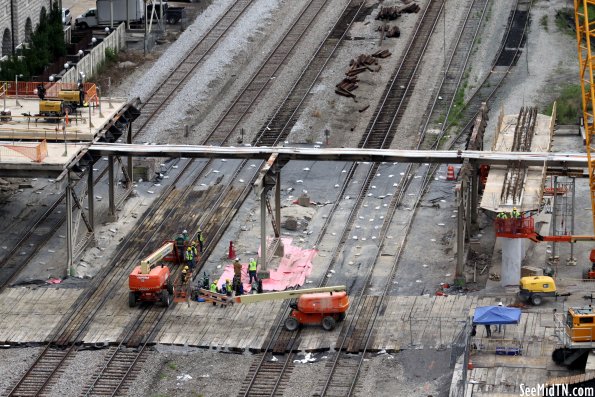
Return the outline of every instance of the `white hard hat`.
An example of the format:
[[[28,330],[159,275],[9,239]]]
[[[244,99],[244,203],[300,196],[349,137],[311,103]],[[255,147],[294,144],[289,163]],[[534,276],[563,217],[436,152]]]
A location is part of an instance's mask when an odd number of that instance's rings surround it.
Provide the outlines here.
[[[254,258],[250,258],[250,262],[254,261]]]
[[[235,260],[238,261],[241,259],[238,257],[236,257]]]
[[[187,230],[183,230],[183,233],[187,233]]]
[[[503,306],[503,304],[504,303],[500,302],[499,301],[498,306]]]

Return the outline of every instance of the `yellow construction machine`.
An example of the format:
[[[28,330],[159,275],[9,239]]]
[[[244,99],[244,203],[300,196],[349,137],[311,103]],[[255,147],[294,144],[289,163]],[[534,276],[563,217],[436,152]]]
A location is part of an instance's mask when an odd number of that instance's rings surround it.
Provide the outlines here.
[[[39,115],[47,118],[47,120],[53,121],[57,121],[68,113],[69,114],[73,114],[77,108],[83,106],[83,102],[81,96],[84,95],[80,91],[72,90],[59,90],[57,99],[40,99],[39,104]]]

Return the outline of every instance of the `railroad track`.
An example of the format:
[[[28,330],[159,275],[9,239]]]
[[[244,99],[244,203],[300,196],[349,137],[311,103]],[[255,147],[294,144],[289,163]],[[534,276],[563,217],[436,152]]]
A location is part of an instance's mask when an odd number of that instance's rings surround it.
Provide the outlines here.
[[[511,13],[507,27],[505,37],[497,53],[490,72],[486,75],[477,89],[465,104],[465,105],[456,111],[452,118],[454,120],[459,119],[458,125],[464,126],[459,128],[446,120],[443,132],[450,128],[457,128],[458,133],[453,135],[457,139],[461,136],[470,128],[474,121],[475,117],[479,112],[482,103],[487,102],[494,96],[498,89],[503,83],[510,71],[516,64],[522,52],[526,38],[526,34],[529,26],[530,21],[529,14],[534,0],[517,0],[514,8]]]
[[[352,395],[357,391],[357,380],[362,370],[362,365],[375,321],[380,311],[389,287],[396,272],[398,261],[403,245],[401,245],[381,296],[363,296],[365,288],[361,288],[360,296],[356,300],[359,306],[354,310],[350,308],[351,322],[343,327],[341,341],[335,348],[338,352],[328,366],[329,375],[320,387],[321,391],[319,395],[335,395],[339,396]],[[292,360],[292,348],[298,342],[298,335],[289,336],[287,332],[281,331],[271,352],[280,353],[284,350],[290,352],[285,360],[272,362],[267,357],[266,351],[260,358],[261,365],[267,369],[261,377],[258,366],[253,366],[239,395],[274,394],[282,390],[275,389],[287,382],[289,364]],[[485,12],[486,2],[477,1],[473,3],[465,19],[457,44],[472,42],[476,36],[481,18],[470,21],[470,15],[478,15],[472,11],[478,8]],[[409,164],[407,171],[389,205],[387,220],[382,227],[381,236],[385,236],[397,206],[401,204],[413,170]],[[454,51],[449,61],[448,70],[450,74],[457,73],[462,76],[471,46],[465,51]],[[361,142],[370,142],[381,146],[386,144],[385,138],[380,138],[382,133],[376,133],[380,128],[369,128],[371,140],[364,136]],[[351,226],[356,211],[352,211],[347,222],[349,226],[344,230],[344,234],[333,255],[330,268],[345,242],[347,232]],[[390,130],[395,124],[393,119],[388,122],[381,116],[383,109],[378,109],[376,120],[380,120],[380,126],[388,126],[387,140],[390,144]],[[371,176],[376,174],[377,166],[372,166],[365,181],[360,198],[366,193],[372,180]],[[458,88],[445,87],[445,78],[440,89],[443,94],[450,89],[452,97]],[[429,169],[426,169],[424,182],[416,187],[423,191],[428,182]],[[344,355],[343,351],[360,354],[358,359]],[[393,113],[398,116],[398,110],[402,105],[391,104],[388,109],[398,109]],[[372,273],[371,269],[365,279],[364,286],[368,284]],[[411,225],[413,214],[408,219],[407,229]],[[441,111],[432,107],[429,113]],[[276,371],[277,381],[271,380]],[[424,139],[420,139],[418,143],[419,147]],[[359,207],[359,199],[354,208]],[[406,67],[405,72],[413,69]],[[384,238],[377,244],[382,245]],[[349,175],[345,180],[351,180]],[[376,255],[381,255],[379,249]],[[409,84],[410,80],[403,80]],[[280,321],[276,327],[280,328]],[[415,73],[409,73],[410,77]],[[399,81],[396,77],[393,81]],[[286,313],[279,320],[285,317]]]
[[[174,93],[190,79],[198,66],[243,14],[253,0],[238,0],[231,6],[196,45],[187,54],[171,73],[148,98],[141,108],[143,111],[134,124],[133,137],[139,139],[158,114],[171,100]],[[0,292],[16,279],[19,273],[24,267],[39,251],[50,238],[66,221],[65,198],[64,192],[57,200],[50,204],[48,209],[35,221],[31,227],[0,262]],[[94,184],[98,183],[108,170],[104,166],[100,173],[95,179]],[[82,193],[86,194],[86,188],[82,187]],[[122,201],[125,197],[120,197],[118,204]],[[80,180],[85,181],[85,177]]]
[[[100,284],[100,288],[96,289],[97,293],[92,296],[87,296],[82,299],[89,298],[87,307],[78,307],[73,310],[74,316],[65,320],[65,330],[61,332],[53,338],[52,344],[71,346],[70,347],[64,357],[69,357],[71,352],[74,351],[74,342],[82,335],[97,312],[118,285],[122,285],[123,278],[126,278],[130,270],[130,266],[123,265],[116,273],[112,270],[116,266],[117,258],[112,265],[106,268],[112,269],[109,282]],[[50,349],[48,344],[48,348],[40,355],[35,363],[9,394],[12,395],[25,395],[32,390],[35,390],[35,394],[41,393],[55,381],[52,375],[56,374],[66,360],[56,363],[55,367],[48,377],[44,377],[43,373],[48,371],[40,365],[50,354]],[[150,229],[155,230],[167,228],[163,220],[168,217],[171,218],[169,224],[176,225],[169,235],[173,235],[177,230],[177,225],[182,224],[182,219],[177,219],[179,214],[175,214],[173,208],[192,208],[190,203],[198,201],[188,193],[192,190],[190,187],[182,194],[175,194],[175,191],[170,187],[169,191],[163,195],[167,197],[158,207],[164,209],[169,209],[168,216],[156,216],[154,213],[151,219],[161,219],[161,224],[155,225],[151,225]],[[220,222],[219,231],[214,231],[211,235],[209,228],[205,232],[214,237],[219,233],[222,234],[251,187],[248,183],[246,186],[240,194],[232,194],[238,199],[232,204],[227,206],[230,211],[227,211],[231,216],[222,215],[220,210],[217,215],[211,214],[211,219],[216,219]],[[121,356],[119,348],[110,361],[109,359],[106,368],[109,368],[111,362],[118,363],[116,367],[120,373],[124,372],[118,385],[124,384],[129,375],[134,373],[134,367],[138,360],[134,359],[127,359],[130,364],[129,368],[122,364],[122,360],[115,358]],[[101,375],[97,376],[87,391],[92,392],[96,387],[100,387],[104,391],[106,385],[114,384],[114,369],[106,370],[105,369]],[[136,260],[140,259],[141,255],[132,255],[133,252],[144,252],[149,243],[145,243],[143,249],[139,249],[138,245],[141,241],[129,241],[121,247],[126,250],[115,257],[128,257],[128,253]],[[145,319],[148,329],[156,329],[161,318],[151,321]],[[306,10],[310,10],[310,14],[305,12],[301,15],[313,19],[321,9],[320,6],[315,13],[312,13],[312,8],[307,7]],[[221,206],[221,202],[208,205],[201,204],[201,208],[212,208],[213,212]],[[295,41],[304,34],[305,28],[310,24],[295,24],[303,30],[299,35],[299,37],[293,36]],[[183,172],[191,169],[193,162],[189,161],[185,166],[184,170],[178,175],[178,179],[185,173]],[[229,196],[217,191],[214,195],[222,200]],[[129,347],[132,342],[128,337],[124,337],[122,343]],[[137,230],[139,235],[142,234],[141,230],[145,230],[147,225],[142,225]],[[141,321],[142,311],[134,321],[136,322]],[[203,176],[207,167],[203,167],[202,172],[198,174]],[[241,167],[238,167],[235,175],[240,172]],[[198,175],[194,181],[198,181]],[[161,314],[166,311],[160,310]],[[101,278],[97,276],[97,281]],[[296,41],[292,44],[295,45]]]

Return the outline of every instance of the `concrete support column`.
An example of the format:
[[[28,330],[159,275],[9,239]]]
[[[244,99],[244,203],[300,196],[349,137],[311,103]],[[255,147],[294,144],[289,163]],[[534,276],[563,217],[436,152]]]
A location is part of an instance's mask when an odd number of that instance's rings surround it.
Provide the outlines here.
[[[115,201],[115,194],[114,189],[115,191],[114,168],[114,155],[109,155],[108,158],[108,185],[109,195],[108,193],[109,201],[109,208],[108,215],[113,221],[116,216]]]
[[[261,271],[266,270],[266,211],[266,190],[262,188],[260,200],[261,204],[261,246],[261,256],[260,269]]]
[[[129,177],[126,188],[128,189],[132,188],[133,180],[134,182],[133,169],[133,158],[130,154],[127,159],[127,172]],[[127,138],[127,142],[128,144],[132,144],[132,123],[131,121],[128,125]]]
[[[66,196],[67,235],[66,237],[67,243],[67,271],[69,276],[74,276],[73,259],[73,230],[72,197],[70,173],[67,173]]]
[[[479,168],[476,163],[472,163],[471,189],[470,193],[471,197],[470,202],[471,200],[471,219],[470,219],[473,230],[477,230],[478,218],[478,202],[479,180]]]
[[[524,239],[518,238],[510,238],[498,237],[501,243],[502,253],[501,282],[502,286],[518,285],[521,273],[521,265],[524,254]]]
[[[281,182],[280,175],[280,171],[279,169],[276,176],[275,195],[275,212],[276,234],[276,238],[280,238],[280,233],[281,221],[280,223],[281,215],[281,211],[280,188]]]
[[[465,222],[464,218],[465,214],[465,204],[463,198],[463,193],[461,184],[458,184],[456,188],[456,198],[458,206],[457,217],[457,258],[455,272],[454,283],[458,286],[464,286],[466,281],[464,273],[464,267],[465,231]]]
[[[87,196],[88,200],[88,208],[89,222],[94,232],[94,194],[93,171],[93,165],[91,164],[88,168]]]
[[[260,207],[261,211],[261,255],[259,263],[259,270],[257,275],[259,279],[269,278],[270,274],[267,269],[267,258],[266,251],[267,253],[266,236],[266,215],[267,211],[266,206],[266,195],[267,191],[264,187],[261,191],[260,199],[261,205]]]

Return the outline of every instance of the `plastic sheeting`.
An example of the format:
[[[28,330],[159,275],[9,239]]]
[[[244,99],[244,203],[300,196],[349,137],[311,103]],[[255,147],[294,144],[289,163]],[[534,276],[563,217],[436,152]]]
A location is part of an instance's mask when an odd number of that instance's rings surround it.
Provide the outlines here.
[[[281,260],[277,269],[269,269],[270,273],[270,278],[262,280],[263,290],[268,291],[282,291],[288,288],[300,286],[304,285],[306,278],[312,273],[312,261],[318,251],[314,249],[305,249],[292,245],[293,238],[282,238],[285,254]],[[233,280],[233,264],[227,264],[217,284],[219,288],[228,280]],[[248,294],[251,290],[248,271],[247,263],[242,263],[242,281],[244,285],[244,292]]]

